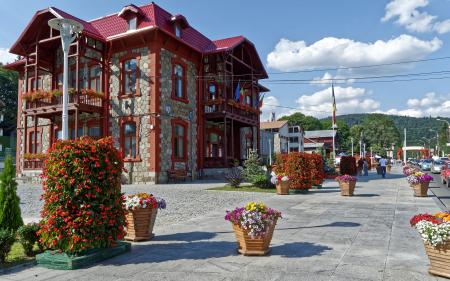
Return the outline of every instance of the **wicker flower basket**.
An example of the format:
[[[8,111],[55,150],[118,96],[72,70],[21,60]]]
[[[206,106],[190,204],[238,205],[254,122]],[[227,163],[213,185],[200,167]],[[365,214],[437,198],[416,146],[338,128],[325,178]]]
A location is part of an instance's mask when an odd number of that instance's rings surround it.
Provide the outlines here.
[[[127,233],[123,239],[133,241],[144,241],[152,239],[155,235],[152,233],[156,218],[157,214],[157,208],[139,208],[139,209],[128,211],[126,215],[127,225],[126,231]]]
[[[450,279],[450,243],[449,242],[441,244],[437,247],[432,246],[427,243],[424,243],[426,252],[430,261],[429,273],[436,275],[445,277]]]
[[[414,184],[413,183],[412,187],[414,191],[414,196],[419,197],[426,197],[428,196],[427,193],[429,185],[429,182],[422,182],[424,183]]]
[[[289,195],[289,191],[290,181],[281,181],[281,180],[277,182],[276,187],[276,193],[279,195]]]
[[[341,191],[341,195],[344,196],[353,196],[354,194],[354,190],[356,185],[356,181],[352,181],[346,182],[340,181],[339,184]]]
[[[246,230],[242,229],[239,225],[233,224],[233,229],[235,233],[237,239],[238,245],[238,252],[246,256],[263,256],[267,254],[270,250],[269,246],[272,239],[273,234],[277,220],[275,220],[268,228],[266,233],[265,233],[264,237],[258,238],[251,238],[248,234]]]

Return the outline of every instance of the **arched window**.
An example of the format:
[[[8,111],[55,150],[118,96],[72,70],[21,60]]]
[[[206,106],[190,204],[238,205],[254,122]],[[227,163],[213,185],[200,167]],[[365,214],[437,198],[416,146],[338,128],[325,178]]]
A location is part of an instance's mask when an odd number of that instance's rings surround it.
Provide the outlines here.
[[[123,124],[123,150],[125,158],[136,158],[137,154],[137,127],[135,122],[127,122]]]
[[[122,69],[122,76],[123,74],[122,85],[123,95],[135,95],[137,94],[137,90],[138,68],[138,60],[135,58],[131,58],[133,59],[128,59],[124,61],[123,60]]]
[[[185,80],[186,75],[184,66],[179,63],[174,63],[173,66],[172,81],[173,85],[172,96],[174,99],[184,101],[182,102],[187,102],[186,91],[186,78]]]

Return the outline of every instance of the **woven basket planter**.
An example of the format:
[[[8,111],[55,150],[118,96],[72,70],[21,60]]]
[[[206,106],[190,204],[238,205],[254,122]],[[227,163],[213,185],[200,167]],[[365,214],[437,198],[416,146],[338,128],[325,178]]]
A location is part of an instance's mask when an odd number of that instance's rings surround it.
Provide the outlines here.
[[[281,180],[277,182],[276,187],[276,193],[279,195],[289,195],[289,191],[290,181],[281,181]]]
[[[354,194],[354,190],[356,185],[356,181],[352,181],[346,182],[340,181],[339,184],[342,196],[353,196]]]
[[[450,279],[450,243],[449,242],[441,244],[437,247],[432,246],[427,243],[424,243],[426,252],[430,261],[429,273],[436,275],[445,277]]]
[[[257,238],[251,238],[248,234],[246,230],[242,229],[239,225],[233,224],[233,229],[235,233],[238,245],[238,252],[246,256],[263,256],[270,252],[270,245],[277,220],[272,223],[274,224],[269,225],[267,231],[263,237]]]
[[[123,239],[133,241],[144,241],[152,239],[155,235],[152,233],[156,218],[157,214],[157,208],[153,209],[154,208],[138,208],[140,209],[133,210],[128,211],[126,215],[127,225],[126,231],[127,233]]]
[[[426,197],[428,196],[427,193],[429,185],[429,182],[425,182],[421,183],[412,185],[412,187],[414,191],[414,196],[419,197]]]

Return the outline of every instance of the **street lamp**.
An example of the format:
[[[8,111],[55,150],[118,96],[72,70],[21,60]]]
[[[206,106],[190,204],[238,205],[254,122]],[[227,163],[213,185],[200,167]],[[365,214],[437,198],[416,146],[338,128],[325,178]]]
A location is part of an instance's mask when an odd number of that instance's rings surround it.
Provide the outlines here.
[[[62,46],[63,53],[64,57],[63,62],[64,62],[63,75],[63,95],[62,118],[62,139],[65,140],[69,139],[68,132],[68,123],[69,119],[68,112],[68,56],[71,43],[76,39],[78,33],[79,33],[83,30],[83,26],[79,22],[69,19],[54,18],[48,21],[48,25],[52,28],[60,31]]]

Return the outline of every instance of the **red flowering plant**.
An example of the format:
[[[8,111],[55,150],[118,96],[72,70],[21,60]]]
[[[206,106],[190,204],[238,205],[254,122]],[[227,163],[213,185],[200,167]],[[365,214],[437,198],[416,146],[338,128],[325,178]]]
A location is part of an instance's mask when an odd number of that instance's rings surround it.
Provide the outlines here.
[[[117,240],[121,240],[124,236],[125,216],[125,210],[123,206],[124,198],[121,192],[121,175],[123,168],[123,163],[119,153],[114,147],[111,138],[101,139],[97,141],[89,138],[81,138],[76,140],[58,141],[49,149],[47,158],[44,163],[43,176],[43,196],[44,204],[42,212],[41,228],[38,233],[42,244],[49,249],[62,251],[69,254],[80,254],[89,249],[110,247],[114,245]]]
[[[340,160],[340,171],[341,175],[350,175],[354,176],[357,174],[356,161],[355,157],[351,156],[342,156]]]
[[[323,164],[323,159],[321,155],[316,153],[313,153],[308,155],[310,159],[309,158],[311,173],[311,180],[313,185],[318,185],[322,184],[325,177],[324,169]]]
[[[288,154],[283,154],[277,155],[275,164],[274,169],[277,174],[285,173],[289,177],[290,181],[290,189],[310,189],[312,186],[311,163],[311,159],[307,153],[296,152],[292,152]]]

